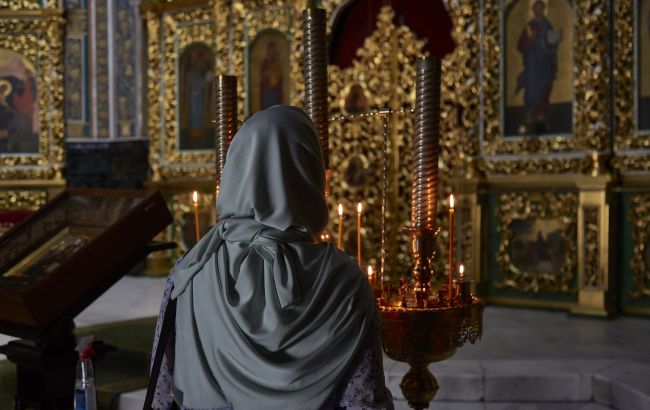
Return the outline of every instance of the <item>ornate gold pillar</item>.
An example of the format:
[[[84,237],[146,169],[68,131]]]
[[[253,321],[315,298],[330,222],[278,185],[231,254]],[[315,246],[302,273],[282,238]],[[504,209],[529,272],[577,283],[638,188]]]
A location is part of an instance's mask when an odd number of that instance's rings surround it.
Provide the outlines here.
[[[579,201],[577,234],[578,246],[578,303],[571,311],[573,313],[600,316],[608,316],[614,312],[611,284],[609,272],[609,207],[607,191],[611,180],[610,174],[598,175],[596,165],[593,175],[577,178],[577,185],[579,189]]]

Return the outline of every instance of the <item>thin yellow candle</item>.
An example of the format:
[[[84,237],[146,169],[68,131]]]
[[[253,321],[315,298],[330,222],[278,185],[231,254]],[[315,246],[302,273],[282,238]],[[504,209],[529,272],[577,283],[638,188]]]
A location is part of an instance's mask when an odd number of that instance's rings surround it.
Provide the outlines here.
[[[199,217],[198,210],[198,192],[194,190],[193,195],[193,199],[194,211],[195,221],[196,241],[198,242],[200,239]]]
[[[452,193],[449,198],[449,213],[450,217],[449,228],[449,290],[449,301],[451,304],[453,292],[453,272],[454,268],[453,261],[453,240],[454,218],[454,197]]]
[[[363,209],[362,203],[360,201],[357,205],[357,254],[358,264],[361,268],[362,265],[361,252],[361,217]]]
[[[343,206],[340,202],[338,205],[338,230],[337,243],[337,247],[342,250],[342,238],[343,218]]]

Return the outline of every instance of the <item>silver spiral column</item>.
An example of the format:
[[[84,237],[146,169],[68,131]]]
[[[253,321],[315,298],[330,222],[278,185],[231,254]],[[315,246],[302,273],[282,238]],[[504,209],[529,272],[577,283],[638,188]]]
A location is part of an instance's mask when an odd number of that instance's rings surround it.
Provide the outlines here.
[[[411,252],[414,260],[413,275],[415,279],[414,294],[417,307],[425,307],[431,303],[433,296],[431,291],[430,282],[433,275],[431,261],[434,255],[435,247],[437,203],[440,120],[440,99],[441,65],[440,59],[433,57],[418,60],[416,72],[416,89],[415,130],[413,149],[413,176],[411,218],[411,226],[407,230],[411,236]]]
[[[320,140],[322,150],[325,169],[329,169],[328,106],[327,73],[326,32],[326,14],[324,9],[309,8],[303,11],[303,70],[305,87],[304,94],[304,108],[314,124]]]
[[[413,227],[431,231],[436,230],[438,171],[440,120],[440,98],[441,64],[440,59],[435,56],[418,60],[416,75],[416,97],[415,120],[414,158],[411,223]]]
[[[237,131],[237,77],[230,75],[218,75],[216,83],[216,186],[216,192],[218,193],[222,174],[229,145]]]

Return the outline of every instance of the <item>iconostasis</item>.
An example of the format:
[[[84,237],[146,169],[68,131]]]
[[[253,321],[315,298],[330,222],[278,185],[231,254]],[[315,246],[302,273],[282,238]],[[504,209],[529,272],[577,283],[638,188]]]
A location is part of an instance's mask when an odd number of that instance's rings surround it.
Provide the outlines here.
[[[606,315],[617,311],[650,314],[650,0],[604,2],[595,0],[406,1],[332,0],[294,2],[287,0],[180,0],[174,1],[112,2],[0,2],[0,209],[13,212],[35,209],[50,197],[50,191],[71,178],[71,165],[64,162],[64,148],[73,143],[140,137],[148,153],[141,165],[149,169],[144,186],[162,191],[175,220],[163,238],[179,242],[179,249],[150,262],[149,271],[164,274],[174,259],[196,242],[196,221],[202,234],[218,219],[214,207],[217,156],[215,142],[215,84],[217,74],[237,75],[239,120],[277,103],[302,106],[304,83],[302,67],[302,10],[311,4],[326,9],[328,19],[331,192],[329,198],[331,235],[338,242],[338,204],[342,205],[341,247],[354,257],[361,248],[364,266],[378,267],[382,244],[387,256],[386,277],[394,281],[410,269],[409,242],[402,228],[409,224],[416,59],[429,53],[444,54],[442,71],[440,180],[436,280],[445,280],[449,247],[449,194],[457,196],[453,242],[455,272],[462,264],[488,302],[565,309],[578,313]],[[363,203],[360,242],[357,237],[357,203]],[[384,192],[388,201],[382,214],[381,200]],[[450,28],[453,44],[444,32]]]

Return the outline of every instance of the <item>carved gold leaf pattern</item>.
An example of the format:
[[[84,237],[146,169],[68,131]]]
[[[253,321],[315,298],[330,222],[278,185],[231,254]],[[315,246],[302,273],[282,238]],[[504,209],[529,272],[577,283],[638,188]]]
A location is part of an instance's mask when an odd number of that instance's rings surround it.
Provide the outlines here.
[[[498,2],[484,1],[484,35],[482,41],[485,62],[482,72],[485,99],[484,120],[485,137],[483,144],[485,154],[489,156],[508,154],[524,155],[521,159],[510,161],[508,166],[499,165],[488,169],[493,172],[509,174],[518,174],[527,172],[531,167],[525,154],[548,154],[605,150],[608,146],[611,120],[608,115],[610,98],[609,51],[609,9],[607,3],[597,0],[585,0],[573,2],[575,21],[574,51],[575,71],[574,84],[575,90],[573,120],[574,135],[532,138],[504,138],[500,118],[501,93],[500,88],[501,74],[500,61],[502,45],[500,37],[502,8]],[[567,172],[567,160],[553,161],[544,164],[548,167],[542,172],[560,173]]]
[[[39,154],[4,155],[0,157],[0,179],[6,180],[21,179],[62,180],[62,170],[64,158],[63,145],[64,134],[63,101],[63,36],[64,20],[57,10],[48,10],[20,18],[9,18],[0,20],[0,48],[10,49],[30,60],[37,70],[38,96],[39,115],[41,119],[39,138]]]
[[[650,134],[643,134],[636,132],[636,117],[634,100],[636,92],[637,83],[635,73],[635,63],[634,59],[635,48],[639,46],[634,32],[637,1],[616,1],[614,5],[614,13],[615,49],[616,47],[614,74],[616,85],[615,109],[616,127],[615,145],[616,149],[629,149],[650,148]],[[624,162],[619,165],[626,165]]]
[[[629,263],[632,273],[632,281],[635,288],[629,292],[632,299],[638,299],[650,297],[650,266],[648,266],[645,259],[646,247],[650,242],[650,194],[645,193],[632,196],[631,201],[631,208],[629,216],[633,232],[633,241],[634,245],[632,257]]]
[[[47,191],[41,190],[33,190],[9,189],[7,190],[0,190],[0,209],[5,210],[11,209],[12,210],[26,210],[35,211],[47,203],[48,195]]]
[[[289,98],[292,105],[301,107],[304,84],[302,69],[302,15],[303,3],[285,0],[259,0],[251,1],[235,0],[233,4],[232,23],[233,47],[229,62],[229,66],[233,69],[228,73],[238,77],[239,100],[238,105],[238,118],[247,118],[249,114],[246,105],[246,95],[243,91],[248,80],[246,76],[246,52],[258,33],[266,29],[274,29],[284,34],[288,40],[291,48],[289,65],[290,69],[291,84]]]
[[[584,236],[585,240],[584,249],[584,259],[585,263],[584,268],[583,287],[598,288],[602,285],[602,276],[599,265],[600,255],[599,236],[600,232],[599,223],[599,208],[596,206],[583,207],[584,219]]]
[[[213,50],[218,58],[222,58],[226,45],[217,45],[214,39],[223,39],[223,34],[217,37],[216,32],[225,31],[225,27],[218,29],[214,27],[222,19],[217,19],[214,14],[217,9],[224,13],[227,8],[227,0],[217,0],[203,3],[199,3],[192,7],[182,7],[160,11],[154,8],[147,9],[144,13],[148,37],[148,89],[147,94],[149,102],[148,121],[148,131],[150,139],[149,156],[153,182],[185,177],[211,177],[215,175],[214,162],[215,150],[203,150],[181,151],[176,145],[178,133],[177,124],[177,77],[178,59],[184,47],[196,42],[204,43]]]
[[[383,7],[378,16],[377,28],[365,41],[363,47],[357,50],[357,55],[351,67],[343,69],[337,66],[329,66],[329,106],[331,115],[341,115],[346,90],[354,83],[362,83],[368,94],[369,109],[373,111],[386,107],[396,109],[413,107],[415,98],[415,68],[417,59],[423,55],[424,44],[406,26],[396,27],[393,23],[394,11],[389,7]],[[332,194],[329,199],[330,220],[337,221],[336,203],[353,204],[360,199],[369,204],[364,224],[366,230],[364,239],[369,253],[364,259],[374,261],[379,258],[380,230],[380,200],[381,196],[383,135],[382,122],[376,117],[371,116],[356,119],[330,122],[330,143],[331,163],[335,173],[332,178]],[[391,265],[386,267],[386,274],[391,275],[401,274],[408,270],[411,263],[407,236],[400,231],[409,222],[411,188],[413,117],[410,113],[389,115],[390,133],[388,151],[389,158],[387,228],[387,251]],[[350,189],[343,181],[343,166],[352,154],[360,154],[369,160],[368,179],[363,190]],[[352,211],[351,205],[345,208]]]
[[[494,284],[499,288],[510,288],[525,292],[575,293],[575,276],[577,264],[576,230],[578,195],[573,193],[535,192],[518,192],[514,193],[504,193],[499,196],[496,213],[498,225],[497,230],[500,239],[499,248],[496,258],[500,269],[500,280]],[[511,223],[516,219],[555,219],[560,221],[563,227],[562,238],[564,245],[564,259],[562,271],[558,272],[530,273],[515,267],[511,260],[509,251],[513,234],[511,230]]]

